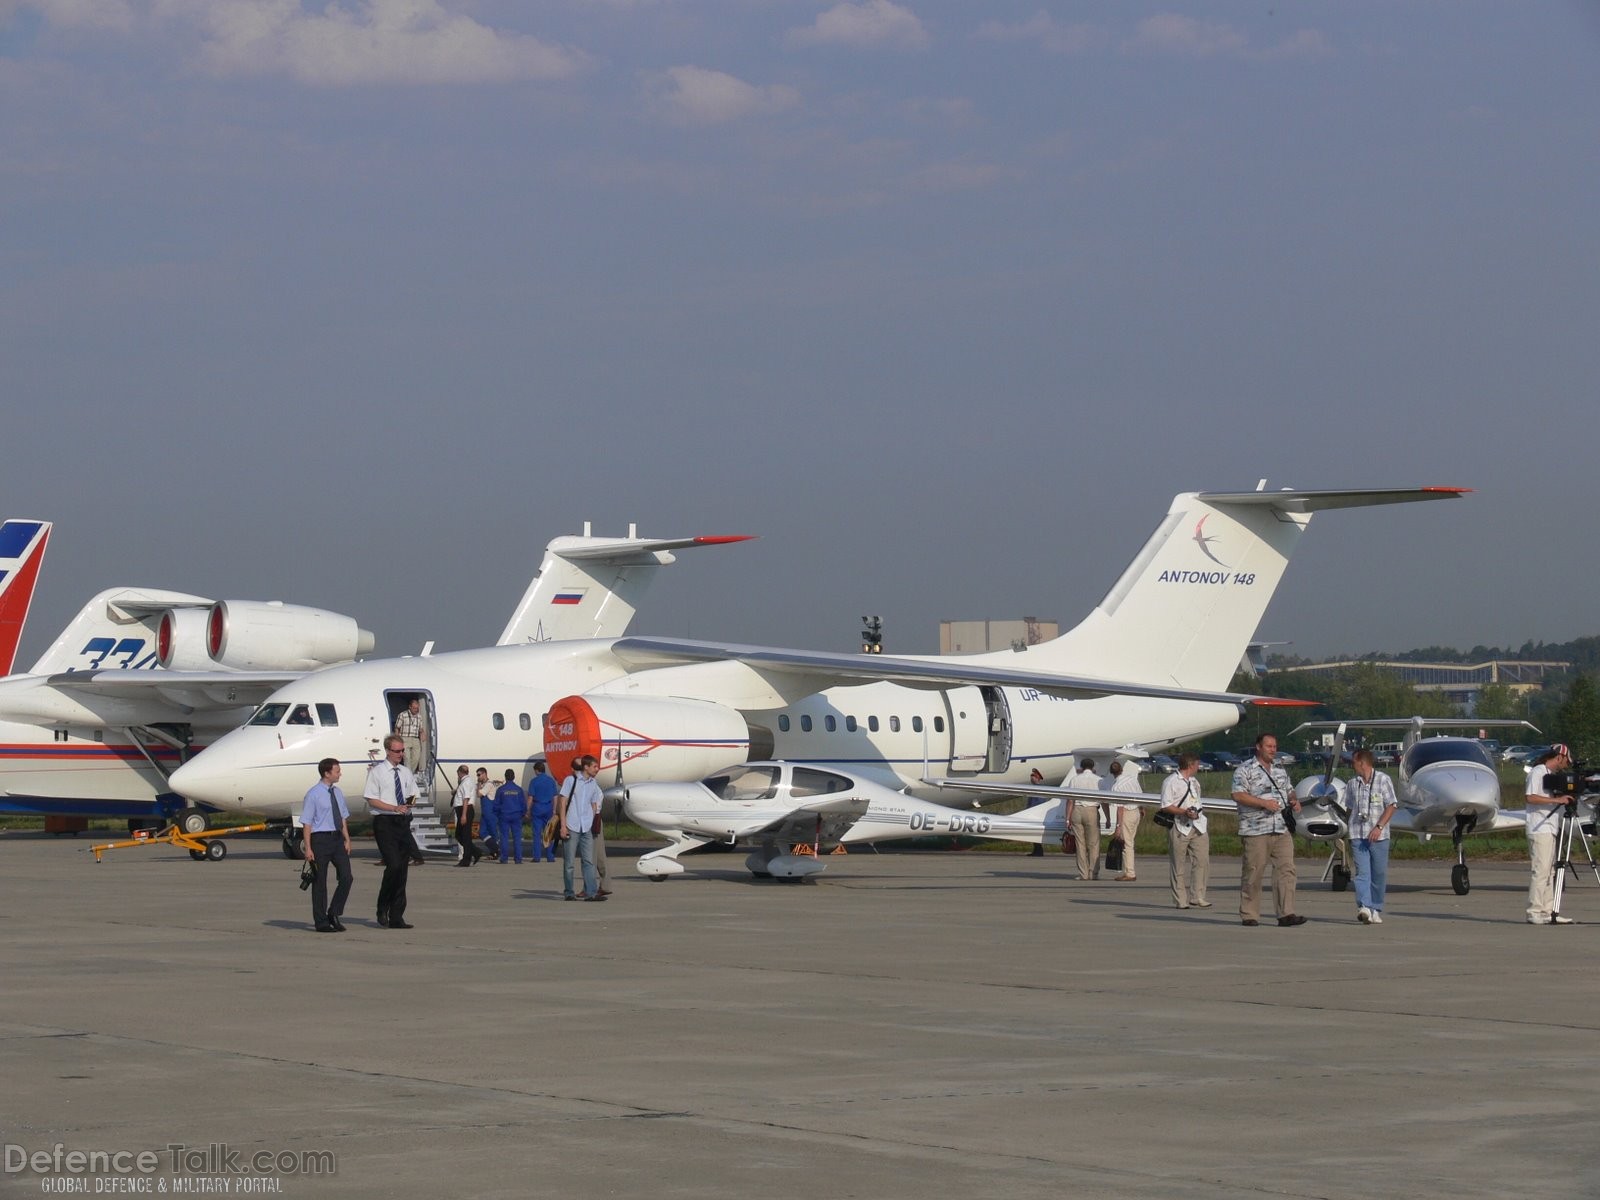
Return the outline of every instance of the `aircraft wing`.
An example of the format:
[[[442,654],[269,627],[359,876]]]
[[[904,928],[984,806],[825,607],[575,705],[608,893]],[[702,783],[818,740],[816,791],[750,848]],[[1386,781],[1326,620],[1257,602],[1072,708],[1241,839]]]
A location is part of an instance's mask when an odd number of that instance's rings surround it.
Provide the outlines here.
[[[47,678],[48,686],[63,690],[126,699],[157,697],[190,711],[221,710],[256,705],[264,701],[277,689],[304,676],[307,672],[293,671],[262,672],[202,671],[127,668],[55,673]]]
[[[773,692],[780,695],[805,695],[831,687],[884,681],[929,689],[963,686],[1032,687],[1049,694],[1075,699],[1113,695],[1245,705],[1310,707],[1315,703],[1240,693],[1201,691],[1096,678],[978,665],[957,656],[920,658],[823,652],[659,638],[623,637],[613,643],[612,652],[626,666],[635,671],[713,663],[738,663],[771,682]]]
[[[830,797],[809,801],[777,818],[754,823],[736,831],[736,837],[743,839],[769,837],[778,842],[800,843],[807,842],[836,842],[867,812],[870,801],[859,797]]]
[[[924,778],[923,783],[944,790],[989,794],[999,798],[1014,798],[1032,796],[1054,799],[1072,799],[1112,804],[1130,804],[1142,807],[1161,808],[1165,802],[1159,793],[1096,791],[1055,786]],[[1237,814],[1237,806],[1231,798],[1223,799],[1196,796],[1203,811]]]

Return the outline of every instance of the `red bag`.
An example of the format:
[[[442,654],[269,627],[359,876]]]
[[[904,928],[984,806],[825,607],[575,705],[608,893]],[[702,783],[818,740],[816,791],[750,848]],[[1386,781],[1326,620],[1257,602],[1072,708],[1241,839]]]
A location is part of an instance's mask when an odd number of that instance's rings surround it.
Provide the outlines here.
[[[1076,854],[1077,850],[1077,840],[1074,831],[1069,828],[1064,833],[1062,839],[1062,852],[1065,854]]]

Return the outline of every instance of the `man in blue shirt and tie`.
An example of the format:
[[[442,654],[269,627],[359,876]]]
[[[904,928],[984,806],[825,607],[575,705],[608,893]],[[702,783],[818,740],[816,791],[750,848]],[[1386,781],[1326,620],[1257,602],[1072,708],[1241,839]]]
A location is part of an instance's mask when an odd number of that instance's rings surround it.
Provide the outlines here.
[[[304,858],[315,867],[311,891],[314,925],[317,932],[344,932],[346,927],[340,921],[353,881],[349,853],[348,808],[337,784],[343,771],[336,758],[325,758],[318,763],[320,779],[305,795],[301,813]],[[338,881],[331,905],[327,897],[327,873],[330,863],[335,867]]]

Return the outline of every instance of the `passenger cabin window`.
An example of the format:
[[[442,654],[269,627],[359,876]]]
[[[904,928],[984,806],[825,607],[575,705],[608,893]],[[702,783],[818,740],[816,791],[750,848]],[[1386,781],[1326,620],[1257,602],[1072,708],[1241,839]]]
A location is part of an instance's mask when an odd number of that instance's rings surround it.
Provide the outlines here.
[[[318,703],[316,709],[318,723],[324,727],[337,727],[339,723],[336,708],[334,704]]]
[[[935,716],[934,721],[934,731],[940,733],[944,732],[945,728],[944,718],[941,716]]]
[[[920,733],[924,731],[924,722],[922,716],[914,716],[912,719],[912,728],[914,732]]]
[[[851,781],[846,777],[823,771],[801,767],[794,770],[791,794],[795,797],[799,798],[845,792],[851,790]]]
[[[780,714],[778,721],[778,729],[783,732],[789,732],[791,723],[788,714]]]
[[[728,801],[746,802],[776,797],[779,772],[777,767],[764,766],[739,768],[732,771],[707,778],[703,782],[706,787],[721,798]]]
[[[825,729],[829,732],[834,732],[837,728],[837,722],[835,716],[830,714],[825,717]]]
[[[868,727],[870,732],[878,732],[880,727],[879,718],[875,715],[868,717]]]
[[[496,712],[492,714],[491,722],[494,729],[498,731],[504,730],[505,726],[505,719],[502,713]]]
[[[308,704],[296,705],[288,718],[287,724],[310,726],[314,724]]]
[[[283,703],[269,703],[261,706],[248,722],[249,726],[275,726],[281,721],[288,710],[289,706]]]
[[[853,716],[846,716],[846,730],[853,733],[857,731],[858,727],[857,719]]]
[[[892,715],[889,719],[889,727],[891,732],[900,732],[901,728],[900,718],[896,715]]]
[[[801,727],[802,731],[808,732],[812,731],[813,723],[812,719],[810,715],[801,715]]]
[[[519,726],[522,731],[529,731],[531,728],[531,718],[529,713],[521,713],[519,716]]]

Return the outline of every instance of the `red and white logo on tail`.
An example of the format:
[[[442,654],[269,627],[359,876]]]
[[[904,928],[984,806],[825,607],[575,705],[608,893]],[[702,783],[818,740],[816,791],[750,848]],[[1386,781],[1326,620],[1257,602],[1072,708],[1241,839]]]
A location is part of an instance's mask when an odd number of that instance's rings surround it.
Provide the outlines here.
[[[0,675],[11,674],[52,526],[50,522],[12,518],[0,526]]]

